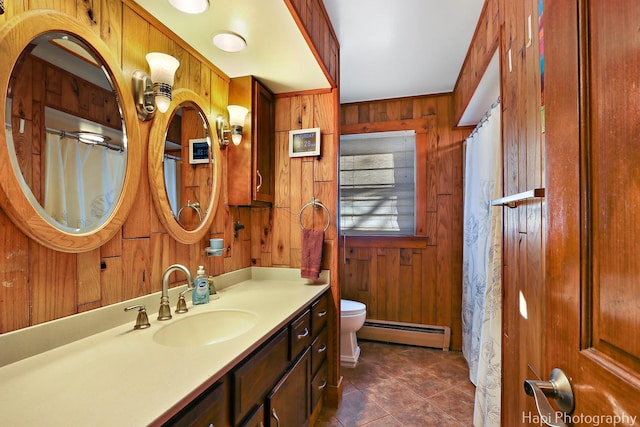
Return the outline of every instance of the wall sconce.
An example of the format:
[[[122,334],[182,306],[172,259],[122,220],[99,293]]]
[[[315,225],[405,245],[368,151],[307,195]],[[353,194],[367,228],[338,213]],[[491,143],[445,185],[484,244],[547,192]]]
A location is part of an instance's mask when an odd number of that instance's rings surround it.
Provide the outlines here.
[[[175,73],[180,64],[177,59],[167,54],[157,52],[153,52],[146,55],[146,59],[149,65],[151,76],[149,77],[144,71],[136,70],[132,75],[134,95],[138,117],[142,120],[148,120],[154,117],[156,107],[162,113],[167,112],[170,105],[172,97],[172,89]]]
[[[228,134],[231,134],[231,139],[234,145],[239,145],[242,139],[242,132],[246,116],[249,110],[244,107],[236,105],[230,105],[227,107],[229,114],[229,123],[230,129],[226,129],[226,121],[222,115],[218,115],[216,121],[216,126],[219,143],[221,148],[225,148],[229,143]]]

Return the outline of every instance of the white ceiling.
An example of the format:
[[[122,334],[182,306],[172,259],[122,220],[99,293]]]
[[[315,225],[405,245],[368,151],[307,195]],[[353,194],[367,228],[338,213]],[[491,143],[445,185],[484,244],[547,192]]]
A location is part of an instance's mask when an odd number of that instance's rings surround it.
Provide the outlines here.
[[[342,103],[451,92],[454,88],[485,0],[323,0],[340,43],[340,91]],[[254,74],[275,93],[282,93],[330,87],[328,82],[307,46],[283,0],[210,0],[210,8],[202,15],[187,15],[172,8],[166,0],[135,0],[143,7],[230,77]],[[483,87],[494,88],[477,94],[462,124],[475,124],[497,97],[499,90],[498,74],[495,70]],[[248,47],[240,53],[224,53],[212,45],[211,40],[215,32],[229,30],[244,36]]]

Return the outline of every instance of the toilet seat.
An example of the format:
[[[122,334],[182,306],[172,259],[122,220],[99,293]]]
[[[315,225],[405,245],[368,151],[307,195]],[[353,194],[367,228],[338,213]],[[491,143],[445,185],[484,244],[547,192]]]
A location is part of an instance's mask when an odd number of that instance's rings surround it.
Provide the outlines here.
[[[348,316],[359,315],[366,311],[366,306],[362,303],[356,301],[341,299],[341,316]]]

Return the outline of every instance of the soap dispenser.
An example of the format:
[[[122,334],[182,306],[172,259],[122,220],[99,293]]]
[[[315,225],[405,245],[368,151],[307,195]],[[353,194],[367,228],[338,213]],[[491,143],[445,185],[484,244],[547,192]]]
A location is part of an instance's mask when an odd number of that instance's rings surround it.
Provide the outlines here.
[[[205,274],[204,267],[199,265],[197,272],[197,276],[194,280],[194,288],[192,292],[192,299],[193,305],[205,304],[209,302],[209,291],[208,278]]]

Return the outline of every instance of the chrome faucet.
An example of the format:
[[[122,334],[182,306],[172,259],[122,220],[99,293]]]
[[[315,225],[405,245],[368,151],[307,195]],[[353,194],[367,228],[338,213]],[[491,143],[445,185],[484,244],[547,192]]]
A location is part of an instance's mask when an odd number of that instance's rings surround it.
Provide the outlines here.
[[[172,318],[168,294],[169,278],[172,272],[180,270],[183,271],[188,281],[187,287],[192,289],[193,285],[193,280],[190,271],[184,266],[180,264],[173,264],[167,268],[163,274],[162,281],[162,293],[159,311],[158,314],[158,320],[168,320]]]

